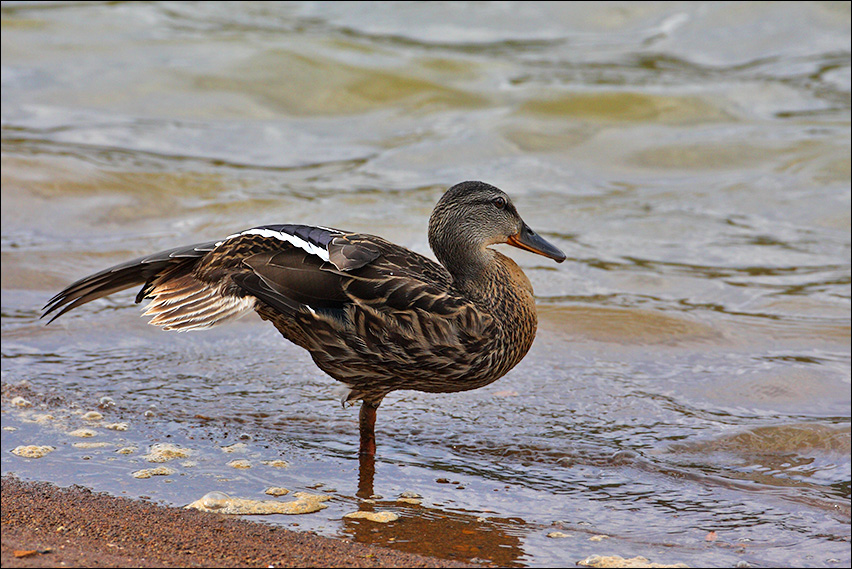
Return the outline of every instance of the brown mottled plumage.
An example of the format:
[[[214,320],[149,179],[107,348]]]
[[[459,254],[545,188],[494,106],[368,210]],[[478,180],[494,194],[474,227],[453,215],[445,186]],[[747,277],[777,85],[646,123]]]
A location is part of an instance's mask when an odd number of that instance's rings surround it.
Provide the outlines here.
[[[220,241],[177,248],[118,265],[74,283],[48,301],[43,317],[59,309],[53,320],[74,307],[130,287],[143,285],[135,301],[151,299],[145,314],[152,316],[151,324],[174,330],[204,329],[253,310],[276,327],[284,337],[309,351],[319,368],[349,387],[344,400],[361,400],[361,453],[375,453],[374,425],[376,409],[389,392],[400,389],[450,393],[482,387],[503,376],[523,358],[534,340],[537,320],[531,283],[514,261],[487,246],[504,242],[562,261],[565,254],[531,231],[521,218],[505,192],[482,182],[464,182],[449,189],[436,206],[429,223],[429,243],[441,264],[375,236],[300,225],[263,226],[238,233]]]

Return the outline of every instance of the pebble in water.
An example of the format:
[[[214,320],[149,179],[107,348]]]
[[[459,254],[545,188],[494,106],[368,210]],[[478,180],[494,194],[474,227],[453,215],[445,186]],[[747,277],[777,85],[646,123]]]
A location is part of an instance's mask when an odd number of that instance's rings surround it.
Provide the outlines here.
[[[99,399],[98,407],[102,409],[106,409],[110,408],[115,407],[116,404],[112,397],[104,396]]]
[[[412,505],[420,505],[422,502],[422,500],[418,498],[399,497],[397,500],[398,503],[402,503]]]
[[[166,462],[178,458],[183,458],[187,457],[192,453],[191,449],[182,448],[170,443],[158,443],[151,446],[148,454],[142,457],[149,462],[158,463]]]
[[[34,415],[29,419],[23,418],[25,422],[38,424],[43,425],[55,420],[55,418],[52,414],[46,413],[44,414],[38,414]]]
[[[396,500],[397,504],[398,503],[413,505],[420,505],[422,502],[422,496],[416,492],[410,491],[403,491]]]
[[[134,472],[132,474],[133,477],[139,479],[147,479],[153,476],[168,476],[175,473],[175,470],[167,467],[162,466],[157,468],[149,469],[145,469]]]
[[[78,437],[83,438],[88,438],[96,436],[97,432],[91,429],[82,428],[66,433],[70,436]]]

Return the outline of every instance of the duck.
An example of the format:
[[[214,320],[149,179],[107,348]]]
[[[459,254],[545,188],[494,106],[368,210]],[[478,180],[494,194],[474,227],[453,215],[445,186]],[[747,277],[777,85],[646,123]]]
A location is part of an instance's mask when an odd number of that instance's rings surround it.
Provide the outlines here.
[[[223,239],[174,248],[125,262],[78,280],[51,298],[43,309],[42,318],[53,315],[47,324],[76,307],[126,289],[141,286],[135,302],[149,301],[143,315],[151,317],[149,323],[167,330],[184,331],[208,329],[253,311],[274,326],[284,338],[306,350],[320,369],[342,384],[343,403],[362,401],[359,416],[360,456],[376,454],[375,422],[378,408],[387,394],[400,389],[442,394],[477,389],[496,381],[518,364],[531,348],[538,320],[531,282],[515,261],[490,246],[504,243],[563,263],[566,255],[525,224],[509,196],[501,189],[480,181],[467,181],[452,186],[440,197],[428,221],[428,242],[438,262],[378,236],[318,226],[294,224],[264,225],[238,232]]]

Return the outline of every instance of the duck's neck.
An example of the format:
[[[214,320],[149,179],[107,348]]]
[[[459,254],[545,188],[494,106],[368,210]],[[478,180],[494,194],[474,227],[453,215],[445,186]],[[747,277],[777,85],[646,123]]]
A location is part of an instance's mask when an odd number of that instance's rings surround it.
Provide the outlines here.
[[[452,275],[455,286],[461,291],[465,292],[467,296],[476,297],[486,289],[493,278],[492,274],[496,261],[496,252],[486,248],[476,250],[456,251],[443,255],[436,254],[439,260]]]
[[[506,319],[523,318],[535,318],[535,306],[532,287],[529,280],[517,264],[510,258],[489,248],[483,248],[475,254],[441,260],[453,277],[456,288],[467,297],[482,307]]]
[[[512,259],[487,247],[482,238],[477,232],[467,230],[472,226],[454,218],[453,231],[448,231],[449,223],[444,217],[433,214],[430,220],[429,239],[430,245],[438,260],[452,276],[456,289],[482,308],[502,319],[522,318],[535,320],[535,306],[532,289],[529,279]],[[511,297],[511,304],[507,305],[506,300]]]

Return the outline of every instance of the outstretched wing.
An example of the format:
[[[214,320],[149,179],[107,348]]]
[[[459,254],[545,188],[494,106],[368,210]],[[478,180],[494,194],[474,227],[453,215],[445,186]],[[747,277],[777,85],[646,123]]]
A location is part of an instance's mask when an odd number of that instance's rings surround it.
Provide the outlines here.
[[[189,273],[196,262],[216,248],[217,242],[208,242],[168,250],[132,260],[104,270],[79,280],[64,289],[48,301],[44,308],[42,318],[58,310],[48,323],[76,307],[125,289],[145,284],[136,302],[140,301],[149,285],[154,279],[165,276],[173,278],[179,278]]]
[[[336,271],[358,268],[378,257],[376,250],[349,247],[345,239],[333,245],[334,238],[346,234],[340,230],[300,225],[270,225],[250,229],[230,236],[223,240],[172,249],[123,263],[77,281],[52,298],[45,307],[43,317],[56,312],[51,321],[77,306],[128,288],[142,285],[135,301],[150,300],[145,314],[153,317],[150,323],[167,329],[180,330],[203,329],[239,316],[256,307],[258,298],[286,313],[305,309],[312,303],[321,307],[334,306],[342,299],[339,284],[340,277],[319,269],[324,266]]]

